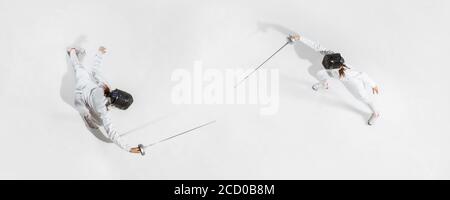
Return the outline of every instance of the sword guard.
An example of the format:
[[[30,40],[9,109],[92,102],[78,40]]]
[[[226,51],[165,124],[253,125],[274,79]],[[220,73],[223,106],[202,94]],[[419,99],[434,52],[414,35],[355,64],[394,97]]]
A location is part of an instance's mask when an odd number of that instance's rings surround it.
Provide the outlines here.
[[[145,149],[144,145],[140,144],[139,143],[138,147],[142,156],[145,156]]]
[[[287,37],[288,43],[294,43],[300,40],[300,36],[297,34],[294,34],[290,35]]]

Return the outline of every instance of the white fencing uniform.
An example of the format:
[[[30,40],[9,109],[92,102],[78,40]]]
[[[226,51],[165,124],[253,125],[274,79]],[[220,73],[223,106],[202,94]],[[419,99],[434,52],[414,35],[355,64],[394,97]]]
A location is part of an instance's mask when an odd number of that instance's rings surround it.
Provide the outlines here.
[[[83,66],[80,62],[75,52],[71,50],[70,56],[70,60],[74,68],[76,84],[75,85],[75,106],[87,125],[93,129],[97,129],[101,126],[103,126],[107,134],[108,138],[125,151],[130,151],[130,146],[123,142],[121,137],[112,125],[107,105],[108,101],[104,94],[104,89],[103,87],[108,85],[104,78],[101,76],[100,68],[102,64],[103,56],[102,52],[97,52],[94,59],[94,64],[90,67]]]
[[[339,76],[339,69],[329,70],[325,70],[318,71],[317,76],[319,80],[319,86],[323,88],[327,86],[328,82],[327,81],[328,79],[333,78],[340,80],[349,90],[351,93],[361,101],[369,106],[373,113],[379,113],[378,109],[375,107],[374,102],[372,96],[372,88],[377,86],[375,82],[365,73],[356,71],[351,69],[346,69],[344,78]],[[318,52],[324,56],[326,55],[336,53],[325,48],[319,44],[305,37],[301,37],[300,41],[311,48]],[[347,65],[349,68],[353,67]]]

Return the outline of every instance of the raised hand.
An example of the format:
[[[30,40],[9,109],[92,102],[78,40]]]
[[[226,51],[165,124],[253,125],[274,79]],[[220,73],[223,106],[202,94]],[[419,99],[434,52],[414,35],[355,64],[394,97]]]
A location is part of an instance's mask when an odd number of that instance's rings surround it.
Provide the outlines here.
[[[107,49],[103,46],[100,46],[98,50],[99,50],[99,52],[103,53],[101,54],[106,54],[107,53]]]
[[[372,89],[373,94],[379,94],[379,90],[378,86],[374,87]]]

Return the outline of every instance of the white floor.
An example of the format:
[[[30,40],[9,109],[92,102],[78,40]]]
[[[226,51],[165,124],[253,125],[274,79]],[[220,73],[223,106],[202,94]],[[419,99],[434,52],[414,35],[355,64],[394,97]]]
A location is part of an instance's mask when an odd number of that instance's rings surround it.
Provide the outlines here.
[[[84,0],[69,1],[51,0],[34,1],[16,0],[0,0],[0,104],[2,108],[0,120],[0,179],[450,179],[450,128],[449,121],[450,101],[449,36],[450,2],[446,0],[421,1],[417,0],[358,0],[336,1],[329,0],[251,1],[169,0],[136,1]],[[315,93],[309,87],[316,81],[311,74],[320,64],[320,57],[301,45],[289,46],[268,63],[265,69],[280,69],[280,111],[274,116],[261,116],[256,105],[173,105],[170,99],[171,90],[175,83],[169,80],[173,70],[180,68],[191,70],[194,62],[200,60],[206,68],[253,68],[284,43],[286,34],[296,32],[319,41],[326,46],[343,54],[351,65],[367,73],[380,84],[382,94],[378,98],[382,111],[382,118],[377,126],[371,127],[364,124],[370,110],[358,102],[336,82],[329,91]],[[217,123],[187,135],[151,148],[147,157],[129,154],[98,139],[88,131],[72,106],[73,76],[72,69],[66,63],[65,48],[77,40],[91,53],[101,44],[111,49],[104,66],[112,86],[129,90],[135,97],[135,104],[127,112],[113,111],[115,125],[124,132],[148,123],[146,127],[127,136],[131,144],[149,143],[216,118]]]

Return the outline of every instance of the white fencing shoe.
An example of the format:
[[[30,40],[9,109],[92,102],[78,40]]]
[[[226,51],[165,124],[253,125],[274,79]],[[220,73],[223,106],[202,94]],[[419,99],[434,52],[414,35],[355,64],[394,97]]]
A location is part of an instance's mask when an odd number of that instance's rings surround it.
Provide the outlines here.
[[[318,91],[320,88],[320,83],[317,83],[313,85],[312,88],[314,91]]]
[[[320,89],[325,88],[323,89],[328,89],[328,83],[317,83],[313,85],[312,88],[314,91],[318,91]]]

